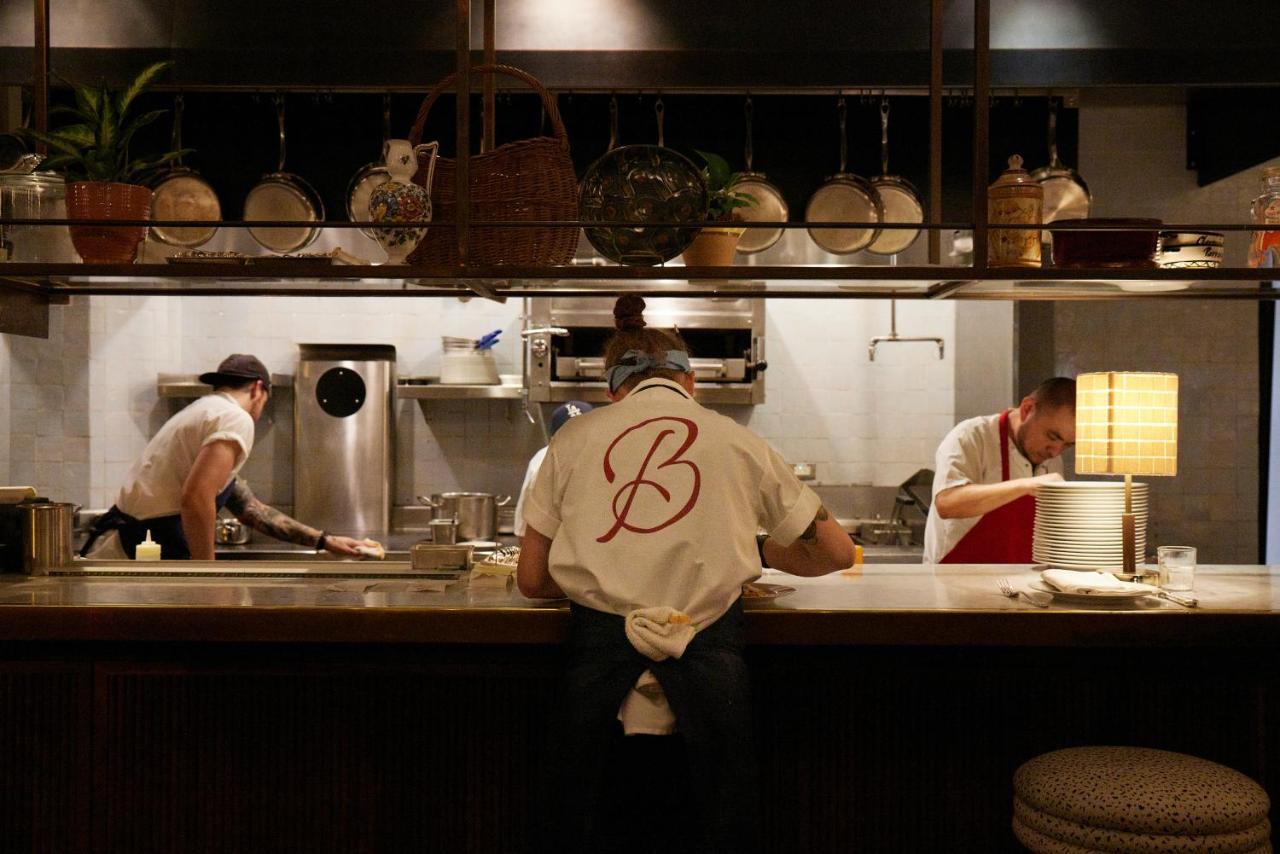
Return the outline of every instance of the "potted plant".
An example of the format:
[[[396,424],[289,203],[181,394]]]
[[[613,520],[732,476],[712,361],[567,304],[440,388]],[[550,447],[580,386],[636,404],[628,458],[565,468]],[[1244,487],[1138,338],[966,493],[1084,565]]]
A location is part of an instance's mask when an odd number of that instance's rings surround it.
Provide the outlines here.
[[[153,157],[131,158],[130,146],[136,132],[167,112],[162,109],[134,115],[135,100],[172,62],[164,61],[148,66],[123,88],[117,89],[68,82],[75,95],[75,106],[56,106],[49,113],[71,116],[72,122],[49,132],[23,131],[30,139],[46,144],[50,155],[43,168],[64,174],[67,181],[67,213],[69,219],[100,220],[149,220],[152,192],[144,183],[162,166],[187,151],[172,151]],[[69,226],[73,245],[86,264],[132,263],[146,232],[146,226],[74,226]]]
[[[709,194],[708,221],[717,225],[704,226],[683,254],[686,266],[723,266],[732,264],[737,244],[745,228],[728,225],[735,219],[734,210],[754,204],[755,200],[750,194],[733,190],[742,173],[733,172],[725,158],[713,153],[695,151],[704,162],[702,173]]]

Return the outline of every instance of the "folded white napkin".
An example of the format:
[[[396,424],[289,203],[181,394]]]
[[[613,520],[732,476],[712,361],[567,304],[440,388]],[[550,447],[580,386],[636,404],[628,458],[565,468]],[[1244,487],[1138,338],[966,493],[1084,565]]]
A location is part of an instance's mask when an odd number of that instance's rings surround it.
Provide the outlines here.
[[[624,700],[620,707],[617,718],[622,723],[625,735],[668,735],[675,731],[676,720],[660,684],[651,671],[646,670],[639,678]]]
[[[680,658],[696,632],[687,614],[671,607],[662,606],[631,610],[625,617],[625,632],[628,639],[637,651],[654,661],[662,661],[670,657]]]
[[[1109,573],[1098,571],[1075,571],[1059,569],[1048,569],[1041,572],[1042,580],[1061,592],[1085,595],[1097,592],[1114,590],[1119,591],[1144,588],[1148,586],[1122,581]]]

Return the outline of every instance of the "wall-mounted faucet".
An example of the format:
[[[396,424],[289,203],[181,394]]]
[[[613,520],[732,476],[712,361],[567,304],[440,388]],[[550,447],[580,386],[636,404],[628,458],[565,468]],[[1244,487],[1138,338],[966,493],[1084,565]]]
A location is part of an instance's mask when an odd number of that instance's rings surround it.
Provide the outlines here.
[[[891,330],[889,336],[877,336],[870,339],[868,349],[869,361],[875,361],[877,346],[883,343],[908,343],[929,342],[936,343],[938,348],[938,359],[944,359],[944,339],[937,337],[909,337],[899,336],[896,329],[896,300],[890,300],[891,314]]]

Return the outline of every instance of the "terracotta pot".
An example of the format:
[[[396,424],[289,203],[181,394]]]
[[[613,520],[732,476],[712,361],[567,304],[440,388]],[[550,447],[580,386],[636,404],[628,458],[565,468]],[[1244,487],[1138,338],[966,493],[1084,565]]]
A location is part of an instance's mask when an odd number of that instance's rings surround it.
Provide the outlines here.
[[[68,218],[104,220],[150,220],[152,192],[145,186],[103,182],[76,182],[68,185],[66,198]],[[74,226],[70,227],[72,244],[86,264],[133,264],[139,246],[146,236],[146,226]]]
[[[701,229],[691,244],[682,254],[686,266],[725,266],[733,264],[736,247],[745,229],[738,227],[709,226]]]

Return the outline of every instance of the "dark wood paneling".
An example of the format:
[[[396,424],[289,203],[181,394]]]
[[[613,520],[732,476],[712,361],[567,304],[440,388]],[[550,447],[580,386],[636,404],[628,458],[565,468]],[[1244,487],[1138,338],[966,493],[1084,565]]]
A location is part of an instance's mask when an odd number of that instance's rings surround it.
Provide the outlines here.
[[[91,760],[91,669],[86,665],[65,664],[55,661],[0,661],[0,850],[17,854],[63,854],[89,851],[88,818]]]

